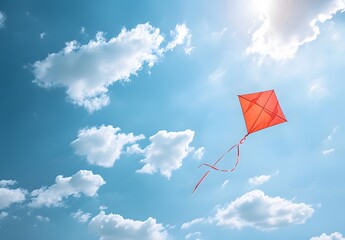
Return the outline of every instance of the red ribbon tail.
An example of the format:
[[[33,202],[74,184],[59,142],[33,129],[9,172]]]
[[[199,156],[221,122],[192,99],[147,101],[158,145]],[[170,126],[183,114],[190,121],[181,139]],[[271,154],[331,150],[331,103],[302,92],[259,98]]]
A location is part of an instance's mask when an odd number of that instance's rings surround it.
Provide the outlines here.
[[[194,188],[193,192],[191,193],[194,193],[200,184],[208,174],[209,174],[210,170],[208,170],[199,181]]]
[[[205,163],[202,164],[197,167],[199,168],[202,166],[206,166],[210,168],[212,168],[206,172],[196,185],[192,193],[194,193],[198,187],[205,178],[209,173],[212,169],[217,171],[228,172],[233,172],[237,167],[239,163],[240,157],[240,145],[243,144],[249,134],[246,134],[238,143],[229,148],[227,152],[225,153],[212,165]],[[233,168],[229,170],[227,169],[220,169],[216,168],[216,166],[221,159],[231,151],[231,150],[236,147],[237,147],[237,153],[236,162]]]

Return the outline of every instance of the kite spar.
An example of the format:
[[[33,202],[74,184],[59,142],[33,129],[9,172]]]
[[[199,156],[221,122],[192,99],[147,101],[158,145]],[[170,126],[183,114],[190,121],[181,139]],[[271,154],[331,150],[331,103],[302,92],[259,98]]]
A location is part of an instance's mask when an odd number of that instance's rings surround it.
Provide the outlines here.
[[[243,144],[247,137],[250,134],[269,127],[286,122],[287,121],[283,113],[276,96],[274,90],[267,90],[269,91],[258,92],[249,94],[239,95],[238,96],[244,118],[246,125],[247,133],[238,143],[234,145],[226,152],[212,165],[205,163],[202,164],[198,167],[205,166],[211,168],[205,173],[199,181],[194,188],[193,192],[195,191],[211,170],[214,170],[224,172],[233,172],[236,168],[239,162],[240,156],[240,145]],[[223,157],[235,148],[237,149],[237,156],[235,166],[231,169],[220,169],[215,166],[223,159]]]

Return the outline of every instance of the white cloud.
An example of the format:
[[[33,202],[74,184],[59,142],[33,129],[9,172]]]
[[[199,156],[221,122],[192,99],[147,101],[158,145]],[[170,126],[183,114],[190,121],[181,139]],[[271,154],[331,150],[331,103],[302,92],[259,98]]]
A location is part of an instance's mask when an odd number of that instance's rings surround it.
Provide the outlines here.
[[[203,157],[205,152],[205,148],[203,147],[201,147],[196,150],[195,151],[194,149],[193,158],[197,160],[201,160]]]
[[[43,222],[50,222],[50,218],[45,216],[38,215],[37,214],[36,219]]]
[[[211,33],[211,37],[216,40],[218,40],[222,38],[222,37],[228,29],[228,27],[227,29],[226,27],[221,30],[222,31],[217,32],[213,32]]]
[[[123,133],[119,133],[120,128],[115,128],[110,125],[106,126],[102,125],[103,126],[97,127],[87,128],[80,130],[78,134],[78,138],[71,143],[75,150],[75,154],[82,156],[86,156],[88,163],[104,167],[111,167],[114,165],[115,161],[119,159],[122,152],[123,148],[126,144],[131,144],[139,140],[144,139],[143,135],[136,136],[132,133],[127,134]]]
[[[42,39],[47,35],[45,34],[47,33],[43,32],[41,33],[40,34],[40,38]]]
[[[3,187],[0,187],[0,210],[3,209],[4,209],[15,203],[20,203],[24,201],[25,200],[25,196],[27,193],[27,191],[23,189],[19,188],[15,189],[11,189],[7,188],[7,186],[15,184],[16,182],[12,180],[1,180],[1,183]]]
[[[166,48],[166,50],[170,50],[174,49],[177,45],[184,45],[184,50],[186,54],[190,54],[193,48],[192,46],[191,48],[191,38],[192,36],[189,29],[188,28],[185,23],[181,24],[177,24],[174,31],[170,31],[170,35],[174,38],[171,42],[169,42]]]
[[[86,29],[83,25],[80,30],[81,35],[82,34],[85,34],[86,33]]]
[[[334,148],[330,148],[330,149],[323,150],[322,153],[324,155],[328,155],[334,152],[335,149]]]
[[[187,229],[194,225],[205,222],[207,220],[204,218],[197,218],[189,222],[186,222],[181,225],[181,229]]]
[[[141,221],[129,219],[125,219],[121,216],[116,214],[110,214],[106,215],[102,210],[98,215],[93,218],[92,219],[89,224],[89,230],[99,236],[101,240],[125,239],[128,240],[137,240],[141,239],[150,240],[163,240],[168,239],[168,233],[161,224],[157,223],[155,219],[150,217],[145,221]]]
[[[0,220],[3,219],[8,216],[8,213],[4,211],[3,211],[1,212],[0,213]]]
[[[216,70],[209,75],[208,80],[210,83],[216,86],[220,86],[222,83],[223,78],[226,72],[226,71],[220,68],[217,68]]]
[[[80,209],[76,212],[71,213],[72,218],[76,220],[81,223],[85,223],[90,219],[91,215],[91,213],[85,213]]]
[[[85,194],[85,195],[90,197],[95,196],[98,190],[105,182],[101,176],[93,174],[92,171],[83,170],[79,170],[78,172],[70,177],[64,177],[61,175],[57,176],[54,184],[49,187],[43,187],[39,189],[34,190],[31,194],[32,200],[29,204],[29,206],[34,207],[40,207],[44,206],[49,207],[55,207],[63,205],[63,200],[69,196],[79,197],[81,193]]]
[[[327,142],[327,141],[331,141],[332,140],[334,135],[337,131],[338,130],[338,126],[335,126],[332,130],[332,132],[328,135],[324,141]]]
[[[309,97],[314,98],[321,98],[327,96],[329,92],[327,88],[324,84],[324,83],[319,80],[314,82],[309,86],[308,91],[308,93]]]
[[[256,176],[252,178],[249,178],[248,180],[249,184],[254,186],[261,185],[266,182],[270,180],[271,176],[272,175],[263,175],[259,176]]]
[[[5,25],[6,15],[2,12],[0,10],[0,29],[5,27]]]
[[[193,238],[193,236],[195,240],[201,240],[199,237],[201,236],[201,232],[196,232],[192,233],[188,233],[185,237],[185,240],[188,240]]]
[[[244,227],[252,227],[261,230],[270,230],[293,224],[303,224],[307,219],[311,217],[315,210],[310,206],[304,203],[294,203],[280,197],[272,197],[265,195],[261,190],[255,190],[245,194],[223,207],[218,207],[218,208],[213,220],[220,226],[227,226],[231,228],[235,228],[240,229]]]
[[[0,187],[5,187],[15,185],[17,182],[14,180],[0,180]]]
[[[338,232],[335,232],[329,235],[326,235],[324,232],[321,236],[317,237],[313,237],[309,240],[345,240],[345,238],[342,234]]]
[[[247,48],[246,52],[252,54],[258,54],[262,57],[269,57],[276,60],[290,59],[294,57],[300,46],[316,39],[320,32],[318,25],[330,19],[338,12],[343,12],[345,9],[345,0],[340,0],[320,1],[316,2],[312,0],[301,1],[297,0],[286,1],[282,0],[263,0],[254,2],[261,8],[262,12],[260,16],[261,26],[253,33],[251,45]]]
[[[129,154],[144,154],[145,152],[145,150],[141,148],[140,147],[138,144],[134,144],[126,148],[126,153]]]
[[[225,180],[222,184],[222,188],[224,188],[229,182],[229,180]]]
[[[76,105],[84,107],[90,112],[100,109],[109,104],[110,100],[107,94],[109,86],[118,81],[128,81],[131,75],[136,75],[146,64],[151,68],[164,53],[165,49],[161,47],[164,37],[160,34],[160,30],[147,23],[141,24],[130,30],[123,28],[118,36],[110,39],[107,41],[102,32],[98,32],[95,38],[85,45],[80,45],[77,41],[73,41],[66,43],[66,47],[59,52],[50,54],[44,59],[40,61],[36,61],[32,66],[32,70],[35,76],[34,82],[43,88],[62,87],[66,88],[66,92],[69,100]],[[175,34],[175,38],[169,45],[169,50],[185,42],[187,49],[190,41],[190,36],[189,31],[185,24],[176,26]]]
[[[159,170],[161,174],[169,179],[173,170],[179,169],[182,165],[183,160],[189,153],[193,149],[188,145],[192,142],[194,135],[194,131],[188,129],[188,130],[177,132],[168,132],[164,130],[159,131],[154,135],[150,137],[151,144],[145,148],[145,158],[141,162],[146,164],[139,170],[136,171],[139,173],[144,173],[153,174]]]

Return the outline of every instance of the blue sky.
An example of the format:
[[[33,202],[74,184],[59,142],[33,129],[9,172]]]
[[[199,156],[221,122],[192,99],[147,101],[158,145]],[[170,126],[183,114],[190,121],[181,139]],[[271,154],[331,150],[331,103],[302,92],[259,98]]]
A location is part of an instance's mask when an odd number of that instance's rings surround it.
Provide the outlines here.
[[[343,205],[345,200],[344,175],[344,109],[343,105],[345,36],[345,2],[341,0],[317,1],[306,0],[276,1],[271,0],[219,1],[128,1],[20,1],[3,0],[0,4],[0,75],[0,235],[4,239],[146,239],[150,240],[273,239],[344,240]],[[211,172],[193,195],[192,190],[206,169],[196,167],[204,162],[212,163],[247,133],[237,95],[274,89],[288,122],[251,134],[241,148],[241,160],[235,172],[229,173]],[[221,162],[220,167],[231,168],[236,160],[234,151]]]

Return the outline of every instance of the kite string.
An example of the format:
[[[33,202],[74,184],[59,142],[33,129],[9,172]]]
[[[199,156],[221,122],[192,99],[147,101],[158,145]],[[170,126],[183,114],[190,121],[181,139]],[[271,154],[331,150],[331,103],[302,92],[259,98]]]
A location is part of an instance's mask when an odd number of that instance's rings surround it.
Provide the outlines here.
[[[206,166],[210,168],[212,168],[206,172],[196,185],[193,191],[194,192],[209,173],[211,170],[212,169],[217,171],[228,172],[233,172],[236,168],[239,162],[240,158],[240,145],[244,143],[246,139],[246,138],[249,134],[248,132],[238,143],[229,148],[227,152],[226,152],[212,165],[205,163],[202,164],[197,167],[199,168],[202,166]],[[229,170],[227,169],[218,169],[216,166],[221,159],[226,155],[234,148],[237,147],[237,155],[236,162],[233,168]]]

